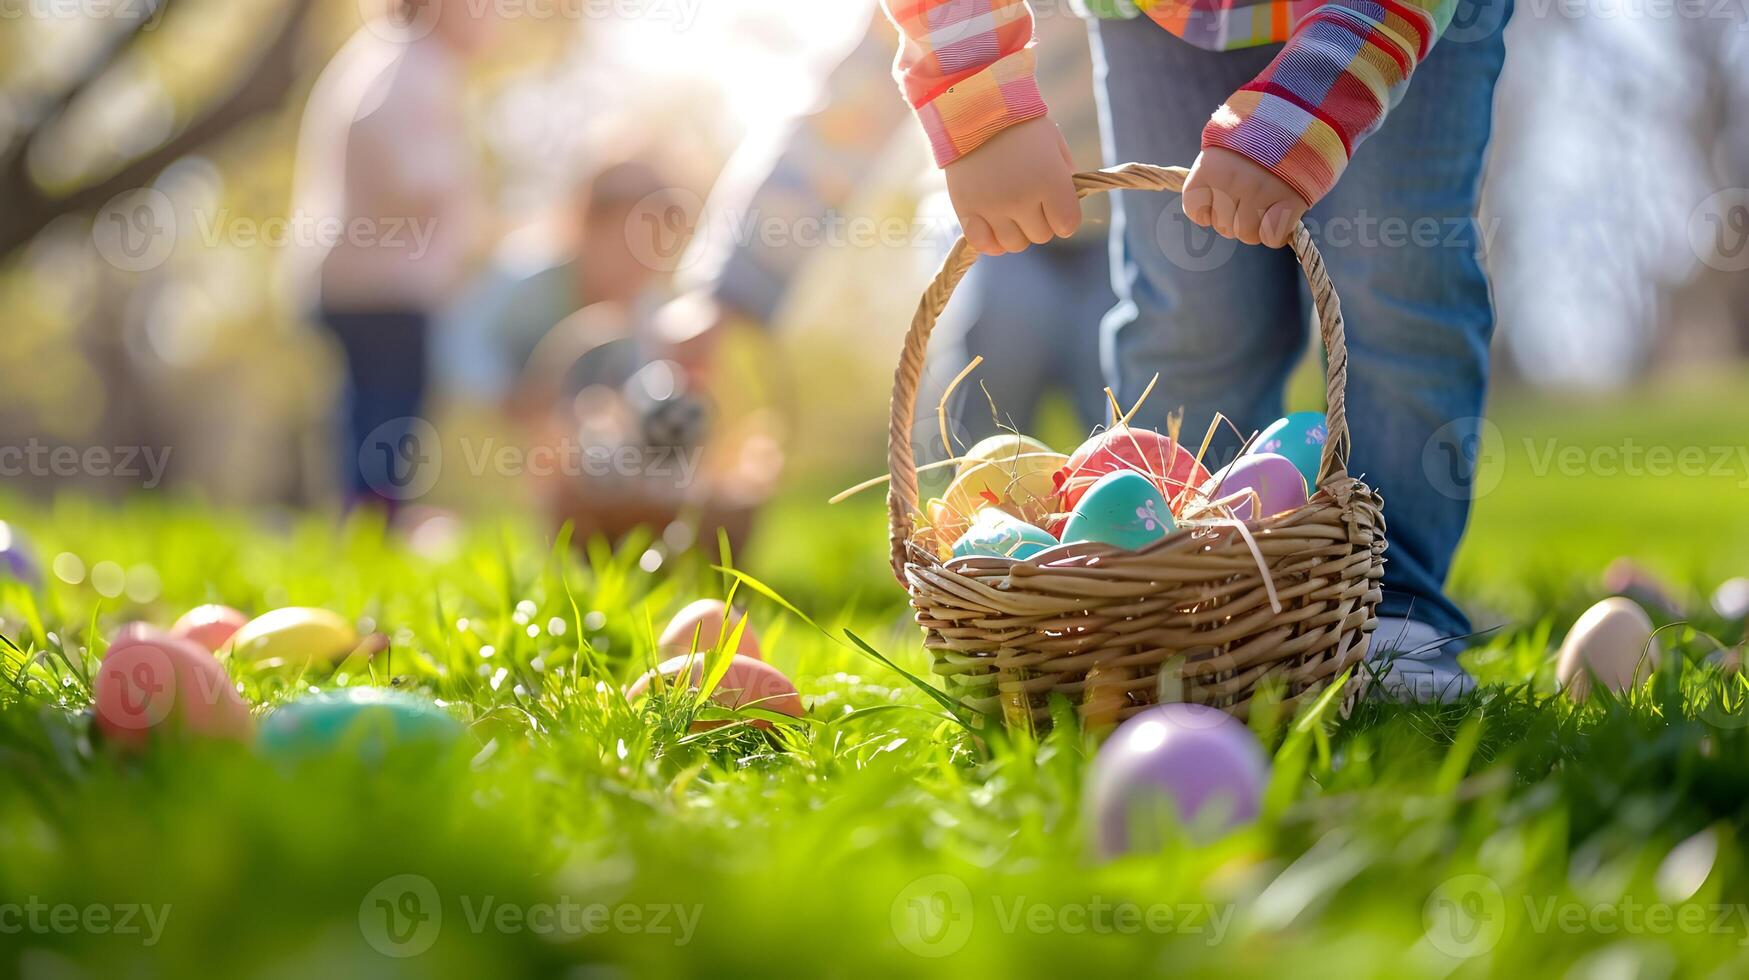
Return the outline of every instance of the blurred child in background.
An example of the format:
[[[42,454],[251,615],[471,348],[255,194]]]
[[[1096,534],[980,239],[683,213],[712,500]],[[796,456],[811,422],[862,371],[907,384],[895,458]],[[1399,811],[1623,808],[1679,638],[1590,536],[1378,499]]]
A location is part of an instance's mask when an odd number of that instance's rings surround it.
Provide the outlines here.
[[[439,381],[447,393],[504,408],[516,407],[518,382],[531,356],[550,331],[573,314],[596,303],[610,303],[622,309],[628,330],[649,322],[659,304],[666,277],[634,252],[628,238],[628,223],[640,209],[662,214],[673,189],[654,166],[639,161],[609,165],[579,185],[568,201],[560,235],[564,241],[557,250],[529,240],[533,235],[515,235],[498,248],[490,265],[443,316],[436,340]]]
[[[427,387],[427,347],[432,320],[450,301],[477,240],[478,213],[476,171],[461,112],[465,65],[492,42],[492,16],[465,0],[391,0],[386,16],[368,23],[352,37],[319,77],[305,111],[299,145],[296,211],[318,224],[316,247],[299,256],[301,285],[319,320],[336,341],[346,365],[346,390],[338,460],[349,505],[372,500],[392,509],[418,480],[417,467],[425,452],[414,423],[422,411]]]

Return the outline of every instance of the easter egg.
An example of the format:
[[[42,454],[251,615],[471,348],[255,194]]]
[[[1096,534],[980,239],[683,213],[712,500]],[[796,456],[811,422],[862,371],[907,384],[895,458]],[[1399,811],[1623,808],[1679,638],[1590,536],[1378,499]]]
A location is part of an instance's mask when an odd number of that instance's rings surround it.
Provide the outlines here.
[[[658,645],[663,658],[670,658],[690,653],[714,650],[721,641],[726,643],[745,614],[737,610],[726,622],[729,612],[724,602],[716,599],[702,599],[689,604],[677,613],[661,634]],[[735,652],[756,659],[761,659],[760,645],[749,623],[742,631]]]
[[[170,635],[163,630],[149,623],[134,621],[121,626],[110,640],[109,647],[113,649],[133,642],[150,642],[166,638]]]
[[[207,651],[189,640],[130,625],[108,649],[95,679],[95,723],[110,742],[129,748],[140,748],[155,738],[186,737],[246,739],[254,727],[250,712],[222,665]]]
[[[1200,835],[1223,832],[1250,821],[1259,814],[1269,765],[1261,745],[1247,727],[1218,709],[1196,704],[1174,703],[1149,708],[1121,724],[1096,755],[1088,780],[1086,819],[1096,852],[1104,857],[1157,849],[1164,840],[1163,829],[1175,822]]]
[[[1582,701],[1588,696],[1594,679],[1616,693],[1623,693],[1643,682],[1657,666],[1661,657],[1651,619],[1639,605],[1624,597],[1612,597],[1595,604],[1579,618],[1561,646],[1556,665],[1557,678],[1563,691],[1573,700]]]
[[[953,557],[983,556],[1024,560],[1058,544],[1057,539],[1045,531],[996,508],[986,508],[979,512],[970,529],[956,541],[953,547]]]
[[[797,717],[803,715],[803,706],[796,688],[782,672],[760,660],[736,654],[711,695],[714,703],[730,709],[752,707]],[[654,670],[644,674],[627,689],[627,698],[634,701],[650,692],[659,674],[666,686],[680,686],[682,675],[688,675],[685,684],[694,689],[702,684],[707,656],[691,655],[673,658],[662,663]],[[696,731],[718,727],[730,723],[723,721],[697,721],[691,727]],[[769,721],[754,719],[750,722],[754,727],[769,728]]]
[[[1089,488],[1069,517],[1062,539],[1065,543],[1082,542],[1097,542],[1134,550],[1161,540],[1177,529],[1168,504],[1156,485],[1141,473],[1130,469],[1107,474]]]
[[[249,621],[249,617],[239,611],[227,606],[216,604],[210,604],[197,607],[187,612],[172,626],[170,634],[192,640],[209,651],[216,652]]]
[[[1316,486],[1323,450],[1328,438],[1327,416],[1318,412],[1296,412],[1276,421],[1264,430],[1250,448],[1250,453],[1273,453],[1289,459],[1298,469],[1308,486]]]
[[[33,551],[23,534],[13,525],[0,520],[0,580],[10,579],[31,587],[39,586],[41,579],[41,570]]]
[[[960,523],[948,540],[956,538],[973,516],[986,507],[998,507],[1025,521],[1037,523],[1058,508],[1055,475],[1067,459],[1060,454],[1045,452],[1001,459],[973,461],[959,472],[940,499],[947,512],[958,518]]]
[[[259,744],[265,753],[279,758],[294,759],[340,751],[378,762],[387,752],[405,750],[428,751],[446,748],[459,739],[462,729],[458,721],[435,703],[404,691],[375,687],[355,687],[317,693],[283,704],[261,723]]]
[[[1230,504],[1236,518],[1245,522],[1271,516],[1303,507],[1308,501],[1307,483],[1294,463],[1282,456],[1270,453],[1243,456],[1216,473],[1202,488],[1204,499],[1211,501],[1224,500],[1240,494],[1245,495]]]
[[[1723,583],[1715,592],[1711,599],[1711,605],[1716,613],[1727,620],[1738,621],[1749,619],[1749,578],[1734,578]]]
[[[975,444],[962,455],[957,470],[962,472],[979,462],[991,462],[1001,464],[1011,464],[1021,457],[1029,455],[1058,455],[1049,447],[1033,438],[1015,433],[1001,433],[986,438]]]
[[[271,611],[249,621],[234,633],[226,645],[234,658],[267,666],[284,666],[296,669],[335,663],[361,646],[361,638],[352,624],[327,609],[289,607]]]
[[[1205,483],[1210,475],[1193,454],[1167,436],[1152,430],[1127,426],[1118,426],[1092,437],[1077,449],[1055,476],[1064,509],[1073,510],[1096,483],[1108,474],[1124,471],[1139,472],[1147,476],[1174,507],[1189,490]]]

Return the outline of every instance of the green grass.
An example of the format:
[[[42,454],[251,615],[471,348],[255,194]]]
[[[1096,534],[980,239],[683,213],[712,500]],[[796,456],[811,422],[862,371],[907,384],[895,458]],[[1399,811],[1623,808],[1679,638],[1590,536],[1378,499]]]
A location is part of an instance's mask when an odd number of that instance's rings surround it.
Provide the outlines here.
[[[87,576],[0,595],[0,631],[26,652],[0,655],[13,682],[0,681],[0,973],[36,976],[425,976],[806,975],[1611,976],[1740,975],[1749,962],[1749,722],[1744,685],[1699,662],[1713,637],[1736,643],[1743,627],[1709,618],[1699,597],[1724,576],[1749,573],[1748,475],[1643,476],[1537,470],[1547,436],[1577,447],[1742,444],[1743,385],[1733,379],[1585,405],[1504,399],[1498,414],[1506,450],[1503,482],[1482,500],[1455,578],[1456,593],[1499,629],[1471,657],[1487,686],[1470,702],[1440,710],[1365,706],[1345,722],[1328,710],[1254,723],[1275,759],[1265,817],[1214,842],[1175,838],[1160,851],[1103,864],[1088,859],[1079,798],[1091,745],[1067,726],[1039,742],[973,737],[898,673],[854,648],[848,630],[910,673],[928,666],[885,564],[879,499],[825,508],[824,495],[853,478],[799,482],[737,564],[798,610],[739,585],[771,661],[798,682],[809,716],[764,733],[743,725],[689,734],[690,700],[629,706],[617,691],[651,662],[652,634],[686,600],[725,593],[736,582],[693,555],[641,570],[642,543],[581,553],[517,520],[477,522],[454,556],[422,557],[372,521],[214,513],[190,501],[99,505],[74,498],[6,508],[45,553],[134,569],[131,592],[107,599]],[[467,741],[447,758],[332,759],[286,771],[241,748],[193,747],[126,760],[91,742],[84,710],[102,636],[135,617],[167,623],[188,606],[215,599],[253,610],[304,603],[371,620],[394,639],[386,665],[350,665],[337,677],[238,676],[250,700],[267,706],[314,685],[401,684],[440,699],[470,726]],[[1549,649],[1600,591],[1603,564],[1624,553],[1660,570],[1697,606],[1694,621],[1664,634],[1679,655],[1629,701],[1574,709],[1553,693]],[[157,939],[51,922],[55,904],[84,911],[150,905],[163,916]],[[425,952],[397,959],[381,902],[442,917]],[[918,910],[947,912],[940,932],[918,933]],[[41,927],[11,930],[37,901]]]

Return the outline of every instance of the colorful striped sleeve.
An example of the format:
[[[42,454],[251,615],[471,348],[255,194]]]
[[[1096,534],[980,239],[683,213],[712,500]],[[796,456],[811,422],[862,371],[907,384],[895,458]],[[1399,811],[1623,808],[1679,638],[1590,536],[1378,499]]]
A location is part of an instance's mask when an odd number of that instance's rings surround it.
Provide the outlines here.
[[[1310,204],[1316,204],[1335,184],[1359,144],[1378,127],[1453,16],[1457,0],[1331,0],[1307,15],[1263,74],[1245,86],[1217,110],[1203,132],[1202,147],[1221,147],[1244,155],[1283,179]]]
[[[902,35],[894,75],[930,141],[937,165],[945,167],[1012,125],[1047,114],[1035,77],[1032,15],[1025,0],[881,0],[882,6]]]

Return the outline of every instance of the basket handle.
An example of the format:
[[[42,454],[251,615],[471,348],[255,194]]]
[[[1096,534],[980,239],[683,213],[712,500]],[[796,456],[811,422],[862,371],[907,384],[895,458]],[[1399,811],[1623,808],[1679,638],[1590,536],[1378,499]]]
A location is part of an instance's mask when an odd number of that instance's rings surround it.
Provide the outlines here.
[[[888,508],[892,569],[903,585],[913,518],[919,504],[915,455],[911,441],[919,386],[930,336],[948,301],[979,255],[962,236],[955,244],[920,302],[904,342],[894,380],[889,435],[889,472]],[[1289,244],[1300,264],[1312,294],[1327,358],[1327,413],[1329,436],[1323,451],[1317,483],[1320,488],[1345,476],[1350,440],[1345,411],[1347,353],[1340,303],[1322,258],[1303,222],[1294,228]],[[1114,168],[1077,174],[1074,178],[1078,198],[1117,190],[1181,191],[1189,172],[1184,168],[1131,163]]]

